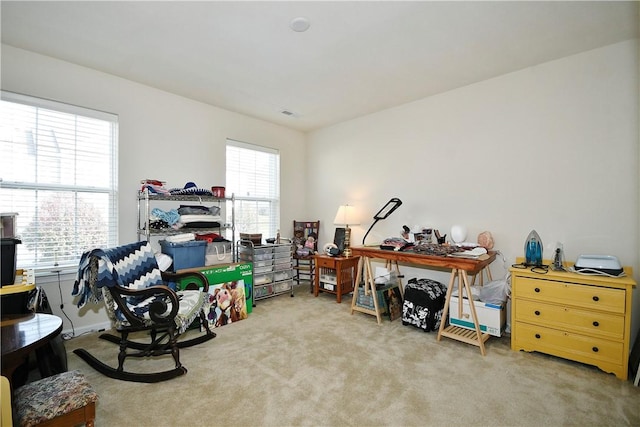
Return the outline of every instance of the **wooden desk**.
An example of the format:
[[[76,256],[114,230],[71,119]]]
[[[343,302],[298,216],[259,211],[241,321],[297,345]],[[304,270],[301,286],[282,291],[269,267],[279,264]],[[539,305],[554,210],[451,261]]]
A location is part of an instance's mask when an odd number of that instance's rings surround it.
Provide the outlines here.
[[[20,293],[29,292],[36,288],[35,284],[15,284],[13,285],[5,285],[0,288],[0,296],[10,295]]]
[[[377,247],[351,247],[353,254],[361,257],[357,276],[351,313],[358,311],[370,314],[375,314],[380,324],[380,312],[377,302],[377,298],[374,298],[375,312],[357,306],[356,300],[362,272],[364,271],[364,290],[367,295],[375,288],[374,278],[371,263],[371,259],[382,259],[394,264],[397,271],[399,271],[398,263],[403,263],[451,270],[450,279],[447,290],[445,304],[437,337],[438,342],[443,336],[480,347],[482,355],[486,355],[484,342],[489,338],[489,334],[481,332],[474,304],[472,299],[468,300],[475,327],[475,331],[453,326],[445,326],[448,316],[451,296],[455,281],[458,280],[458,287],[464,286],[466,295],[471,295],[468,274],[474,275],[480,272],[495,260],[497,254],[493,251],[481,258],[476,259],[448,256],[442,256],[424,255],[419,253],[382,250]],[[459,315],[462,316],[463,298],[458,298],[458,305]]]
[[[12,375],[16,368],[22,364],[31,352],[43,346],[60,333],[62,329],[62,320],[59,316],[39,313],[31,313],[21,315],[9,316],[0,320],[1,348],[1,355],[2,359],[1,364],[2,375],[6,377],[11,381]]]
[[[320,291],[336,294],[337,303],[341,303],[342,295],[352,292],[354,288],[354,284],[355,272],[359,262],[360,257],[333,257],[325,255],[315,255],[314,258],[316,272],[314,280],[314,295],[317,297]],[[335,285],[335,290],[320,288],[321,276],[328,274],[332,274],[335,270]]]

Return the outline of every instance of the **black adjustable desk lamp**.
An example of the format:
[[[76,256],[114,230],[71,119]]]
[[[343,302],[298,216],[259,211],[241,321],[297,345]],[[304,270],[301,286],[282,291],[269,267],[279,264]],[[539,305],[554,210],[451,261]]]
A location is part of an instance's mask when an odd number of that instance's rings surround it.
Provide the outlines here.
[[[397,209],[403,202],[399,199],[394,197],[387,202],[373,217],[375,221],[373,223],[369,228],[365,234],[363,238],[363,245],[365,244],[365,240],[367,236],[375,224],[380,220],[386,219],[389,215]]]

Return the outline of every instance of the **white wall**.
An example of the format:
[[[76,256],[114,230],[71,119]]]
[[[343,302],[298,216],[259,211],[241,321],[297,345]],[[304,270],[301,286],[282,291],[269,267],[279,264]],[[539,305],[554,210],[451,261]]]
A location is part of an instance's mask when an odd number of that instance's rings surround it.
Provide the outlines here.
[[[281,230],[290,230],[293,219],[304,215],[304,205],[300,200],[305,188],[305,177],[300,172],[306,153],[304,133],[217,108],[100,72],[8,46],[2,45],[1,88],[6,90],[78,105],[118,114],[120,135],[119,144],[119,239],[122,244],[137,240],[136,229],[137,212],[135,198],[141,178],[165,179],[168,187],[182,187],[189,180],[204,188],[225,184],[225,141],[229,138],[278,149],[281,155]],[[65,275],[61,287],[66,314],[71,318],[76,329],[82,330],[107,321],[104,311],[95,307],[85,307],[79,314],[70,296],[73,278]],[[43,284],[54,310],[58,311],[60,297],[56,281],[50,282],[51,278],[40,277],[38,283]],[[69,321],[59,312],[55,312],[63,317],[65,332],[71,328]]]
[[[362,223],[354,228],[354,243],[360,243],[374,213],[391,197],[399,197],[405,203],[388,219],[378,223],[367,239],[367,243],[398,235],[402,224],[431,226],[447,234],[452,224],[466,224],[471,241],[483,230],[491,230],[508,266],[522,255],[524,239],[531,229],[536,229],[545,244],[545,256],[550,258],[555,241],[563,242],[567,259],[574,260],[580,252],[616,254],[624,264],[633,266],[638,281],[639,239],[639,150],[638,41],[620,43],[523,70],[313,132],[308,135],[203,104],[102,73],[18,49],[2,45],[2,89],[58,100],[115,113],[120,116],[120,241],[135,240],[135,192],[140,178],[160,178],[177,187],[191,180],[202,186],[220,185],[224,180],[224,142],[227,137],[280,149],[282,165],[282,229],[285,236],[294,217],[322,220],[321,245],[332,239],[334,215],[338,205],[347,202],[360,208]],[[70,298],[70,278],[65,278],[62,291],[67,312],[77,328],[106,321],[103,312],[90,310],[79,315]],[[446,278],[445,274],[407,268],[407,274]],[[44,281],[53,306],[58,307],[57,287]],[[502,261],[491,266],[495,278],[504,274]],[[634,314],[639,310],[640,292],[635,292]],[[638,329],[639,315],[634,315],[634,330]]]
[[[308,159],[310,194],[319,195],[309,200],[308,209],[328,225],[332,222],[338,205],[349,202],[362,212],[362,225],[353,228],[354,242],[359,244],[375,213],[392,197],[399,197],[404,204],[386,220],[378,223],[367,239],[369,244],[399,234],[403,224],[433,227],[447,234],[454,223],[467,225],[471,242],[484,230],[492,231],[497,249],[504,253],[508,266],[523,254],[524,239],[532,229],[537,230],[545,246],[544,256],[551,259],[556,242],[563,242],[566,260],[574,261],[580,253],[612,254],[618,256],[623,264],[633,266],[638,281],[639,239],[638,219],[639,133],[638,40],[616,44],[526,69],[316,131],[308,137]],[[422,275],[446,280],[446,274],[407,269],[407,275]],[[640,292],[636,291],[634,309],[634,332],[639,327]],[[333,227],[325,226],[319,243],[332,240]],[[493,277],[504,275],[503,262],[492,264]]]

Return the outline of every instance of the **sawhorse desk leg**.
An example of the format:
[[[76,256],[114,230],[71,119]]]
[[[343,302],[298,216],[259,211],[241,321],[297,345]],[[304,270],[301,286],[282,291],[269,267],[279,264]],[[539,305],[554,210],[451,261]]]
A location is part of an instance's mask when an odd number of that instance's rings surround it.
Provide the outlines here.
[[[382,317],[383,307],[380,307],[378,299],[377,290],[370,257],[361,256],[358,265],[358,270],[356,276],[356,281],[353,293],[351,308],[351,315],[356,311],[368,314],[375,315],[378,324],[382,324]],[[363,291],[365,295],[372,295],[374,310],[360,306],[357,303],[361,280],[364,277],[364,287]],[[398,281],[397,285],[403,295],[401,280],[398,276]],[[396,272],[399,277],[399,267],[396,261],[395,264]],[[388,271],[391,271],[390,266],[391,261],[387,263]]]
[[[361,281],[363,276],[362,272],[364,267],[364,261],[365,257],[360,257],[357,268],[356,276],[353,293],[351,307],[351,316],[357,308],[357,299],[359,291]]]
[[[462,316],[463,300],[463,294],[462,289],[464,286],[464,295],[471,296],[471,292],[466,271],[459,269],[453,269],[451,273],[450,279],[445,299],[445,303],[438,333],[437,338],[439,342],[442,336],[460,341],[480,347],[482,356],[486,355],[484,342],[489,338],[489,334],[481,332],[475,307],[472,298],[467,298],[475,327],[475,331],[455,326],[450,325],[444,328],[449,314],[451,296],[455,282],[458,281],[458,315]]]
[[[471,287],[475,285],[476,278],[479,276],[479,285],[482,286],[484,285],[484,275],[486,271],[486,273],[488,282],[490,282],[493,280],[489,266],[486,266],[485,268],[481,270],[476,274],[473,277],[471,284]]]

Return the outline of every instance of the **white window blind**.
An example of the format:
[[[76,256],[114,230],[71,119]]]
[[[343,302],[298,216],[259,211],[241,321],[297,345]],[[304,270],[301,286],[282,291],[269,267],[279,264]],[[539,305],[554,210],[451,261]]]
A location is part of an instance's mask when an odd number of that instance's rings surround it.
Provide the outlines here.
[[[116,115],[3,91],[0,103],[0,211],[17,213],[16,234],[21,241],[17,248],[17,268],[34,268],[39,271],[76,268],[82,252],[95,247],[108,247],[117,245],[117,149],[118,121]]]
[[[279,152],[275,150],[228,139],[226,147],[226,194],[234,193],[236,201],[235,208],[235,225],[237,233],[261,233],[264,238],[275,237],[279,222],[280,210],[280,193]]]

